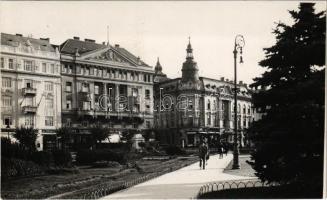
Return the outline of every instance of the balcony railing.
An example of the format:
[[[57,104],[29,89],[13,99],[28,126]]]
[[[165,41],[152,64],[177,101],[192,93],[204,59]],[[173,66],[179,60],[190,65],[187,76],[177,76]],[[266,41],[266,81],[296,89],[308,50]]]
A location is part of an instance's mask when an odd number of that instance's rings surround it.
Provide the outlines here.
[[[36,88],[26,87],[27,88],[23,88],[22,93],[23,91],[23,95],[36,95],[37,91],[37,89]]]
[[[36,113],[37,109],[37,106],[33,106],[29,105],[28,106],[24,106],[22,107],[23,111],[23,113]]]

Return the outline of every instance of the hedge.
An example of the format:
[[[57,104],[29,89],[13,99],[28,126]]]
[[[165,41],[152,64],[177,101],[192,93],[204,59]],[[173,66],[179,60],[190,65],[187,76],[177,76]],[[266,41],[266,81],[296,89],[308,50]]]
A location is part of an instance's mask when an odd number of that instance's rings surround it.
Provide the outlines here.
[[[79,164],[93,164],[94,162],[101,161],[115,161],[121,164],[125,164],[126,162],[126,156],[124,153],[120,153],[114,152],[107,150],[84,150],[77,152],[76,161]]]

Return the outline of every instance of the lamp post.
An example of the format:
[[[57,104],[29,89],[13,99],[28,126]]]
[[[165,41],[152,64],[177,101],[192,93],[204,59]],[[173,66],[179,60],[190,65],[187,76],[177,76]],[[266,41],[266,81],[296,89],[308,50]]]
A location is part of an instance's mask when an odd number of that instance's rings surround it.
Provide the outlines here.
[[[238,119],[237,112],[237,55],[239,52],[240,56],[240,63],[243,63],[242,54],[242,50],[245,44],[244,37],[241,35],[236,35],[235,40],[233,53],[234,55],[234,141],[233,160],[233,164],[232,168],[235,169],[240,169],[239,160],[239,154],[238,135],[238,123],[237,117]]]

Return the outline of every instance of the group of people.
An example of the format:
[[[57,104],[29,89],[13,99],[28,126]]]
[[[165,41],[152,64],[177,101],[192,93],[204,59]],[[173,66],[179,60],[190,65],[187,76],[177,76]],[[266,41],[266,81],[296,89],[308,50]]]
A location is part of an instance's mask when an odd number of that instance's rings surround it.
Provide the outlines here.
[[[208,163],[209,158],[210,154],[209,146],[207,142],[203,141],[202,141],[199,146],[199,151],[200,165],[200,169],[205,169],[205,167]],[[219,159],[223,158],[223,154],[225,153],[227,157],[228,150],[228,146],[227,144],[223,144],[219,142],[217,145],[219,155]]]

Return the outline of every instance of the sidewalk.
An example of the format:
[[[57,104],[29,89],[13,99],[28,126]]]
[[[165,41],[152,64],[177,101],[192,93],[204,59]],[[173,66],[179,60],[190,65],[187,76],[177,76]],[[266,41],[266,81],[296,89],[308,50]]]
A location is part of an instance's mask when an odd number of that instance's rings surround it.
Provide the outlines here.
[[[108,196],[101,198],[104,199],[189,199],[195,197],[199,190],[201,186],[208,182],[228,180],[251,179],[256,177],[249,177],[232,175],[223,173],[224,168],[227,166],[232,159],[232,154],[229,154],[222,159],[219,159],[219,155],[211,156],[207,166],[205,170],[200,170],[199,162],[170,173],[161,176],[154,179],[135,186],[112,194]]]

